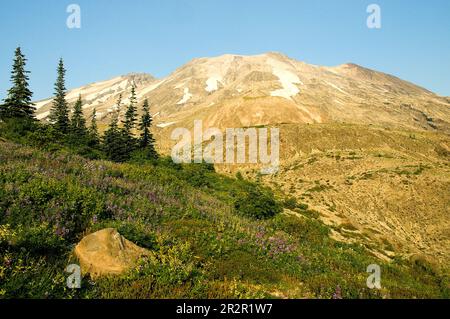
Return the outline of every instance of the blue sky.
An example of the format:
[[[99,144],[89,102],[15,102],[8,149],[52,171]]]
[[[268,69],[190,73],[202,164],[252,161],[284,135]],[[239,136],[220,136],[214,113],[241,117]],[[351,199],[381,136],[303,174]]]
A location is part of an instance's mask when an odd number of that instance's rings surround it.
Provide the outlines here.
[[[278,51],[305,62],[322,65],[335,65],[351,62],[395,75],[443,95],[450,96],[450,1],[446,0],[313,0],[69,0],[0,0],[0,98],[4,97],[9,85],[9,75],[14,48],[20,45],[29,60],[28,69],[32,72],[30,81],[35,100],[52,96],[58,57],[64,57],[68,69],[66,85],[70,88],[132,72],[146,72],[158,77],[165,76],[193,58],[219,55],[227,53],[244,54],[257,54],[269,51]],[[371,2],[381,6],[382,28],[378,30],[366,28],[366,8]],[[81,6],[81,29],[69,29],[66,25],[66,7],[73,2]]]

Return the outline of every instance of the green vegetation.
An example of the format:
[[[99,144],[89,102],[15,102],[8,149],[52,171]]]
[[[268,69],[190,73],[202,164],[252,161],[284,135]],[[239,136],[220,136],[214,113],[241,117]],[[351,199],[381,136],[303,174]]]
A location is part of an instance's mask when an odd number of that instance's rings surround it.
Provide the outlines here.
[[[250,182],[218,175],[208,164],[176,165],[166,158],[141,164],[124,163],[120,164],[102,160],[92,161],[77,155],[65,148],[49,152],[9,142],[0,142],[0,292],[4,298],[19,297],[48,298],[162,298],[166,297],[203,298],[238,298],[279,296],[332,298],[338,288],[344,298],[417,297],[421,298],[448,297],[448,282],[430,266],[398,259],[390,263],[381,262],[363,247],[336,242],[329,237],[330,229],[310,214],[306,207],[297,204],[295,210],[300,216],[277,214],[247,215],[251,211],[260,212],[262,208],[275,207],[277,212],[279,203],[268,190]],[[65,289],[65,267],[73,261],[72,248],[83,235],[107,227],[115,227],[126,237],[139,245],[155,252],[157,258],[144,261],[133,271],[121,276],[93,280],[85,275],[81,290]],[[365,285],[367,265],[379,263],[383,270],[383,290],[369,290]],[[258,191],[263,192],[269,203],[248,201]],[[244,198],[248,202],[243,211],[238,210]],[[2,123],[1,131],[3,137],[5,131]]]

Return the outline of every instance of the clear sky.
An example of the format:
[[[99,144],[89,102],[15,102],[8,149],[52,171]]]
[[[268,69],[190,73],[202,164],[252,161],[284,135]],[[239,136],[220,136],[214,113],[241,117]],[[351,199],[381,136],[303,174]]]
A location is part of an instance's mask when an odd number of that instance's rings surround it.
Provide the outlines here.
[[[395,75],[443,95],[450,96],[450,0],[259,0],[68,0],[0,0],[0,99],[5,96],[6,89],[10,86],[9,75],[14,50],[19,44],[29,60],[28,68],[31,72],[31,84],[35,100],[52,96],[58,58],[64,57],[67,68],[67,86],[71,88],[132,72],[146,72],[158,77],[164,77],[193,58],[222,55],[226,53],[245,54],[258,54],[270,51],[279,51],[293,58],[317,65],[335,65],[351,62]],[[66,7],[73,2],[81,6],[81,29],[69,29],[66,25]],[[373,2],[381,7],[382,29],[368,29],[366,23],[367,17],[366,8]]]

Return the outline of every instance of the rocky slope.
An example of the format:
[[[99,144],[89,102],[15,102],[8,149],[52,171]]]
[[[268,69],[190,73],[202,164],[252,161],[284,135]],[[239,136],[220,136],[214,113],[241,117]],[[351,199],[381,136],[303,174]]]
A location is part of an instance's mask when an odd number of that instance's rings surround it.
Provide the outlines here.
[[[260,176],[258,168],[253,165],[217,166],[218,170],[232,175],[239,171],[247,178],[260,180],[278,192],[289,195],[319,212],[322,220],[333,228],[335,238],[347,242],[355,242],[362,243],[368,247],[379,257],[389,259],[397,254],[415,258],[419,256],[447,265],[450,258],[450,139],[448,135],[434,132],[397,130],[364,125],[324,124],[300,125],[286,124],[280,126],[281,143],[280,147],[281,167],[277,174]]]

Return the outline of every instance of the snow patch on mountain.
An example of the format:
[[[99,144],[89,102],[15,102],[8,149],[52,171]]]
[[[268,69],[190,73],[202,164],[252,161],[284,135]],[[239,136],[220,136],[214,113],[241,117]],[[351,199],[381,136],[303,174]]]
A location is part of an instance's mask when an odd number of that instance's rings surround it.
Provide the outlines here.
[[[155,125],[160,128],[164,128],[172,125],[178,122],[169,122],[165,123],[162,123]]]
[[[177,103],[179,105],[187,103],[189,100],[190,99],[192,98],[192,94],[189,92],[189,88],[185,88],[184,90],[184,94],[182,99]]]
[[[267,60],[269,64],[272,68],[272,73],[280,79],[278,80],[282,83],[283,88],[271,92],[271,96],[275,96],[282,97],[287,99],[291,99],[291,97],[297,95],[300,91],[296,84],[303,84],[297,75],[293,72],[291,67],[287,64],[277,60],[271,58]]]
[[[211,76],[206,82],[206,86],[205,90],[208,92],[213,92],[218,90],[218,85],[222,78],[218,76]]]
[[[236,56],[234,55],[226,55],[211,59],[206,63],[202,66],[205,68],[208,79],[207,78],[205,90],[210,93],[219,90],[219,83],[224,84],[224,79],[229,71],[232,64]]]

